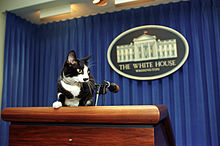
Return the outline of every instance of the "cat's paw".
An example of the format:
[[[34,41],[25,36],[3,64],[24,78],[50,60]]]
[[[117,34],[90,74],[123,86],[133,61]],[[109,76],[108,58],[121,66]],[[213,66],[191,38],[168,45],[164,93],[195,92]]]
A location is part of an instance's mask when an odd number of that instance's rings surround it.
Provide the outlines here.
[[[85,105],[86,106],[91,106],[93,102],[93,100],[88,100]]]
[[[58,101],[57,101],[53,103],[53,108],[58,108],[62,107],[62,103]]]

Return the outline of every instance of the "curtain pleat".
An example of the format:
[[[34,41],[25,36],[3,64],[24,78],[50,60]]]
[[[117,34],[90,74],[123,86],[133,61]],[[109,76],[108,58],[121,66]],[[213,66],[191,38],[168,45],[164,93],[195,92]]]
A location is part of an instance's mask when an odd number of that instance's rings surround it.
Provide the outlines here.
[[[38,25],[32,24],[18,17],[11,13],[7,13],[4,59],[4,74],[2,104],[2,109],[7,107],[46,106],[51,106],[57,97],[56,92],[56,83],[67,55],[70,50],[75,49],[78,58],[82,58],[92,54],[89,64],[91,68],[92,73],[99,84],[104,80],[116,83],[120,86],[120,91],[115,94],[108,92],[105,97],[105,105],[135,105],[164,104],[168,108],[177,145],[184,146],[189,146],[194,145],[205,146],[209,145],[215,146],[219,145],[220,133],[220,111],[220,64],[219,60],[220,56],[220,15],[219,2],[216,0],[194,0],[186,2],[171,3],[169,4],[121,11],[112,13],[108,13],[74,19],[70,20]],[[109,66],[107,59],[107,51],[110,44],[118,35],[127,30],[141,25],[161,25],[170,27],[180,32],[187,40],[189,44],[189,57],[183,66],[177,71],[170,75],[160,79],[148,81],[141,81],[129,79],[118,74]],[[1,121],[1,138],[0,145],[7,145],[8,141],[8,123]],[[100,96],[99,105],[102,105],[103,101],[102,96]]]

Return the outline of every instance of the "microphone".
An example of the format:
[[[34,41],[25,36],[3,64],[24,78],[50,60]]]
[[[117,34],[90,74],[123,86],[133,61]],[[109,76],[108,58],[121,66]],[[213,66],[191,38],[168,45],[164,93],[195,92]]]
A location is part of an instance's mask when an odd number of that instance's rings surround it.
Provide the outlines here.
[[[107,81],[105,81],[107,84],[107,88],[108,88],[110,92],[116,93],[119,92],[119,88],[120,89],[118,85],[114,83],[111,83]]]
[[[105,102],[105,94],[107,93],[107,89],[111,92],[115,93],[119,92],[119,86],[117,84],[108,82],[109,81],[103,81],[102,84],[98,85],[100,84],[95,84],[96,90],[96,97],[95,106],[99,105],[98,104],[99,95],[102,94],[103,96],[103,106]]]

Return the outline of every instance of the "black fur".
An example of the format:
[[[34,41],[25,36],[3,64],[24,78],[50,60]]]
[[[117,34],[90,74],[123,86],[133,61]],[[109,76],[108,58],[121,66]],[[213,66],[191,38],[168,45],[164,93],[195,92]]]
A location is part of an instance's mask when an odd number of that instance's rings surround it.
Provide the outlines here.
[[[83,70],[85,64],[88,68],[88,61],[91,56],[81,59],[77,59],[74,51],[70,51],[65,62],[64,63],[61,73],[60,77],[57,84],[57,93],[61,93],[58,98],[58,101],[62,103],[62,106],[69,106],[65,104],[66,97],[68,99],[80,98],[79,105],[77,106],[88,106],[93,105],[93,100],[95,84],[95,80],[93,76],[89,73],[85,75],[88,75],[88,78],[85,78],[85,80],[88,79],[88,81],[79,81],[67,80],[67,78],[72,78],[77,76],[80,74],[84,74]],[[80,91],[78,96],[75,97],[72,93],[64,88],[61,83],[62,81],[69,85],[73,86],[77,86],[80,87]],[[80,73],[76,70],[81,69],[82,73]],[[88,101],[92,102],[89,104],[86,102]]]

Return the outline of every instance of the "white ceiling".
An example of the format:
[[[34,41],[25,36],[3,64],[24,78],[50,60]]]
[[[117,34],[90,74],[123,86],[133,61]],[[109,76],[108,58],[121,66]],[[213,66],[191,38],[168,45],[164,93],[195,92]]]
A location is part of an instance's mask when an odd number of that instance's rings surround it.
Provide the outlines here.
[[[92,0],[50,0],[52,1],[47,1],[43,3],[31,5],[31,6],[15,9],[10,11],[21,17],[27,19],[27,20],[37,24],[46,23],[54,21],[58,21],[63,20],[77,18],[84,16],[86,16],[100,14],[108,12],[113,12],[122,10],[127,9],[143,7],[145,7],[162,4],[166,4],[172,2],[187,1],[185,0],[155,0],[151,2],[144,2],[142,3],[125,6],[121,6],[119,7],[114,5],[114,0],[105,0],[109,3],[105,6],[96,6],[92,4]],[[71,14],[60,16],[53,18],[52,17],[47,19],[40,19],[40,9],[43,9],[55,7],[59,5],[63,5],[66,4],[71,4],[71,8],[72,10]]]

